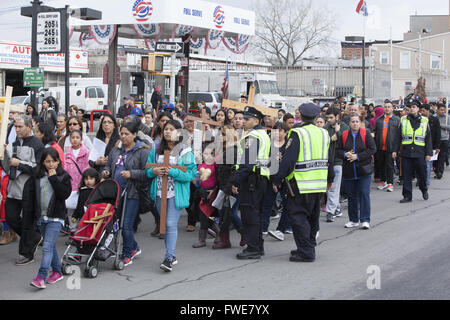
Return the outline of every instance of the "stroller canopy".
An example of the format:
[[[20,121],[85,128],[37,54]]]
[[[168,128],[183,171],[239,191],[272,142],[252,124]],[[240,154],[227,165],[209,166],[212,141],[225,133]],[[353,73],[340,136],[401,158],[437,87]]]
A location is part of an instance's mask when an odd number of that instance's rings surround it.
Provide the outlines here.
[[[111,179],[109,179],[99,183],[94,189],[89,196],[85,204],[87,206],[91,204],[104,203],[111,203],[116,209],[118,206],[120,192],[120,188],[117,182]]]

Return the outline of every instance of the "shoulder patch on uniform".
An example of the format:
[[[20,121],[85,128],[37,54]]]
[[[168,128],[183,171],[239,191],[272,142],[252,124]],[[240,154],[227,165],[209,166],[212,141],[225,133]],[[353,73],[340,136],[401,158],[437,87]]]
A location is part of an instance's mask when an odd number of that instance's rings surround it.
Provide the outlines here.
[[[246,138],[248,139],[245,139],[244,147],[245,149],[249,149],[250,147],[250,139]]]
[[[286,145],[286,149],[288,149],[291,145],[293,141],[293,140],[294,139],[290,138],[287,143]]]

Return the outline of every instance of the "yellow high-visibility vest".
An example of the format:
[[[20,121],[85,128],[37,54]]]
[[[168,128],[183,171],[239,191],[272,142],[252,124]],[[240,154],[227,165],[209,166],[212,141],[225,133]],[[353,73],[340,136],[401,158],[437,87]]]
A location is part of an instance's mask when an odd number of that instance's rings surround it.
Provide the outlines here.
[[[410,122],[407,118],[407,116],[403,116],[401,119],[401,127],[402,141],[402,145],[409,145],[413,143],[418,146],[424,147],[428,124],[428,118],[424,117],[421,117],[421,123],[419,127],[414,131]]]
[[[264,129],[259,129],[257,130],[252,130],[245,135],[240,141],[238,145],[238,156],[240,157],[245,153],[242,146],[245,142],[245,139],[249,137],[255,137],[259,142],[259,147],[255,166],[253,168],[254,172],[257,166],[260,168],[261,175],[269,179],[270,175],[269,167],[270,163],[270,154],[271,142],[270,138],[267,133]],[[240,168],[237,164],[236,169]]]
[[[300,142],[299,153],[298,159],[295,168],[287,178],[289,180],[295,178],[300,194],[317,193],[323,193],[327,191],[328,163],[328,154],[330,143],[330,138],[328,132],[324,129],[311,125],[307,125],[300,128],[295,128],[290,130],[288,137],[293,133],[297,134]]]

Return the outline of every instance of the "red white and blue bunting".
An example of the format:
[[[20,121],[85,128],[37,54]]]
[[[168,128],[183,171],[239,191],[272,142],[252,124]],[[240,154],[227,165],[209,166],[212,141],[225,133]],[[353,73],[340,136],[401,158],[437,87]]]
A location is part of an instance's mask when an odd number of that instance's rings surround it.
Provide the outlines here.
[[[241,54],[245,52],[248,48],[249,44],[250,36],[243,35],[239,35],[234,38],[228,37],[223,37],[223,42],[227,49],[231,51],[236,54]]]
[[[148,50],[153,51],[157,50],[156,49],[156,39],[144,39],[145,43],[146,46]]]
[[[79,42],[81,47],[86,46],[88,41],[91,40],[95,39],[94,38],[90,33],[86,32],[81,32],[79,39]]]
[[[197,49],[201,48],[204,42],[204,39],[200,38],[191,38],[189,42],[190,47],[193,49]]]
[[[181,25],[176,25],[173,30],[172,33],[172,41],[174,41],[175,37],[182,37],[189,34],[191,36],[184,42],[188,43],[189,42],[194,31],[195,30],[193,26]]]
[[[102,45],[110,45],[114,38],[116,34],[117,30],[117,26],[115,25],[95,25],[89,27],[90,34],[96,42]]]
[[[138,36],[141,38],[153,38],[157,41],[161,36],[162,32],[162,27],[158,24],[136,24],[132,26]]]

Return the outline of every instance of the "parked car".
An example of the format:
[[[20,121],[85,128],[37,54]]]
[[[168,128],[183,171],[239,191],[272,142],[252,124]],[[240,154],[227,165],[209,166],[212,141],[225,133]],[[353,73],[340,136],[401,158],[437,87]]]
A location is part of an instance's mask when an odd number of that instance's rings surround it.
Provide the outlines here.
[[[15,96],[11,98],[11,104],[14,105],[23,105],[25,111],[25,107],[29,104],[31,100],[30,96]],[[37,112],[39,113],[41,109],[42,105],[43,97],[39,96],[38,99],[38,103]]]
[[[189,105],[192,101],[196,101],[199,103],[203,101],[207,104],[205,105],[210,108],[212,116],[214,116],[217,111],[221,108],[222,102],[222,93],[220,92],[189,92],[188,99]]]

